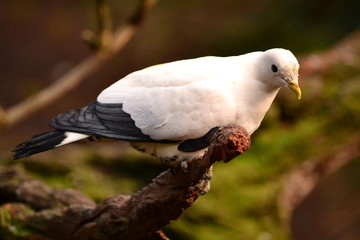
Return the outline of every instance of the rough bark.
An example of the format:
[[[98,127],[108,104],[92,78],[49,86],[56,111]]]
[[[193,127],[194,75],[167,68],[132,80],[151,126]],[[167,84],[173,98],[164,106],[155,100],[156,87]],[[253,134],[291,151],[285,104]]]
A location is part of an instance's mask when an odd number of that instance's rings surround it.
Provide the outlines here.
[[[209,148],[205,155],[187,162],[186,170],[183,164],[175,166],[162,173],[152,180],[150,184],[131,196],[111,196],[98,205],[94,204],[92,200],[73,190],[54,190],[38,181],[24,179],[14,183],[14,175],[7,176],[7,180],[0,183],[0,194],[8,197],[2,197],[0,203],[9,202],[20,202],[35,210],[21,217],[22,221],[31,228],[50,238],[57,239],[140,239],[167,239],[161,229],[171,221],[177,219],[205,190],[210,178],[204,178],[211,170],[212,165],[217,161],[227,162],[247,150],[250,146],[250,138],[246,131],[241,127],[234,125],[221,127],[215,135]]]

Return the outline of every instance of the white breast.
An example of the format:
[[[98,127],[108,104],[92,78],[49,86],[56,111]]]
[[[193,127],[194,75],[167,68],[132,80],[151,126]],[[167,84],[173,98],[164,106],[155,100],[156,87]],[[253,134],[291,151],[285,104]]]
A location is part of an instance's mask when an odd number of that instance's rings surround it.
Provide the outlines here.
[[[102,103],[122,103],[124,111],[129,114],[137,126],[145,134],[156,140],[182,140],[193,139],[201,137],[214,127],[235,123],[243,126],[251,134],[257,129],[259,125],[275,96],[277,91],[269,94],[264,98],[262,82],[251,78],[257,76],[251,71],[254,71],[254,62],[259,53],[253,53],[236,57],[221,58],[217,57],[207,57],[170,63],[151,67],[131,74],[104,90],[98,97],[98,101]],[[175,158],[191,158],[204,152],[204,150],[193,153],[185,153],[177,150],[178,144],[132,143],[134,147],[161,158],[168,159]]]

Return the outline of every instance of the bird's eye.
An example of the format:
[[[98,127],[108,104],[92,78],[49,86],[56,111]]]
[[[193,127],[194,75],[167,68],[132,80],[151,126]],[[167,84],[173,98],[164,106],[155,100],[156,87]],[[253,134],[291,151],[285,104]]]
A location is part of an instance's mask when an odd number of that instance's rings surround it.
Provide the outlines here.
[[[276,65],[272,65],[271,68],[271,69],[275,74],[278,70],[278,69]]]

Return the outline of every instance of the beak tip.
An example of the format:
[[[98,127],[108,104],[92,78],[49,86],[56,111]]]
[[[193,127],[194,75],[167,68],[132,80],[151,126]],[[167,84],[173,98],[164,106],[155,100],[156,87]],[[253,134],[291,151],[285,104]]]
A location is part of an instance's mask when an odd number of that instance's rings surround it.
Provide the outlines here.
[[[302,93],[297,81],[291,81],[288,83],[288,87],[297,95],[298,100],[300,100],[302,96]]]

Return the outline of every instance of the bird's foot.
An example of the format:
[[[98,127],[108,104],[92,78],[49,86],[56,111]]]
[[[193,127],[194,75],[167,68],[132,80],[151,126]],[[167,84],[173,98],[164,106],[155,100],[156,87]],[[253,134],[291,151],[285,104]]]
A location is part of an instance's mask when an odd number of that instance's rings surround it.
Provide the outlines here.
[[[179,171],[184,173],[185,174],[189,174],[189,169],[188,171],[189,166],[187,162],[188,161],[183,161],[181,162],[179,163],[181,164],[175,164],[170,167],[170,169],[171,173],[175,175],[175,173],[176,175]]]
[[[207,170],[207,171],[202,177],[197,184],[194,185],[190,187],[190,191],[200,191],[200,195],[205,195],[210,189],[210,181],[212,178],[212,167]]]
[[[190,173],[189,172],[188,167],[189,169],[189,166],[187,162],[188,161],[182,161],[180,164],[181,170],[186,174]]]

